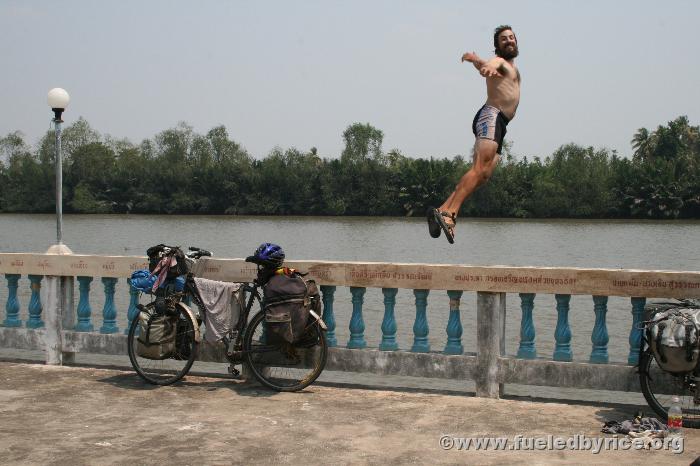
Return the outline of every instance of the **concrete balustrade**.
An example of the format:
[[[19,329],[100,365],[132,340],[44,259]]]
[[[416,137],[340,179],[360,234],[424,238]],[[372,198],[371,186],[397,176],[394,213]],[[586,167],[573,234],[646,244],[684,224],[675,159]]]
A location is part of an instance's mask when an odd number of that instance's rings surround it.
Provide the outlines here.
[[[646,298],[700,298],[700,272],[518,267],[483,267],[448,265],[302,261],[289,261],[289,266],[308,271],[320,286],[330,349],[327,369],[381,374],[475,380],[477,396],[497,398],[507,383],[591,389],[638,391],[637,375],[633,365],[637,363],[641,339],[640,324]],[[28,254],[0,254],[0,272],[5,276],[8,292],[4,318],[0,320],[0,346],[21,349],[45,349],[47,364],[60,364],[71,359],[76,352],[103,354],[126,354],[126,330],[117,326],[118,309],[114,306],[115,286],[121,280],[127,283],[132,271],[148,267],[144,257]],[[609,363],[607,317],[608,296],[630,297],[629,364]],[[595,322],[590,332],[591,352],[587,362],[575,362],[571,346],[572,330],[569,324],[571,295],[590,295]],[[233,282],[252,281],[256,269],[241,259],[205,259],[197,262],[194,272],[200,277]],[[368,288],[380,289],[384,297],[384,314],[381,326],[381,341],[368,343],[365,337],[364,298]],[[520,300],[520,341],[515,358],[505,355],[506,293],[518,293]],[[461,298],[468,292],[477,293],[476,318],[477,348],[475,353],[465,353],[462,341],[463,327],[460,314]],[[410,349],[401,349],[396,339],[397,327],[411,328],[409,323],[396,317],[396,295],[410,289],[414,296],[413,343]],[[555,344],[551,358],[537,358],[535,317],[545,312],[556,312],[557,322],[553,337]],[[429,300],[450,314],[445,331],[447,341],[444,348],[430,349],[427,312]],[[347,342],[337,342],[335,294],[337,287],[350,287],[352,313],[340,320],[347,323],[350,335]],[[28,287],[31,291],[26,322],[21,322],[17,288]],[[200,360],[226,362],[221,348],[205,344],[200,353]],[[90,302],[90,293],[105,293],[100,322],[95,322]],[[126,319],[130,322],[136,317],[139,295],[131,286]],[[557,309],[538,309],[535,304],[537,295],[554,295]],[[91,290],[91,284],[96,277],[103,286]],[[75,279],[78,283],[78,305],[74,303]],[[400,316],[410,315],[402,308]],[[40,294],[44,286],[44,303]]]

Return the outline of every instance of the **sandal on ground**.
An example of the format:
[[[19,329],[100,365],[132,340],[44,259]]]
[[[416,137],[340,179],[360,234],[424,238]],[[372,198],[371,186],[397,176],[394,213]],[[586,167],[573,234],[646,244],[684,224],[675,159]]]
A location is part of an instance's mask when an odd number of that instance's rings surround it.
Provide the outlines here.
[[[440,224],[436,221],[435,216],[436,209],[431,207],[427,210],[426,214],[428,225],[429,233],[432,238],[437,238],[441,235],[442,231]]]
[[[449,243],[452,244],[454,243],[454,231],[456,223],[456,215],[450,213],[446,211],[440,211],[435,208],[433,213],[436,224],[438,223],[445,235]],[[452,224],[448,224],[443,217],[449,218]]]

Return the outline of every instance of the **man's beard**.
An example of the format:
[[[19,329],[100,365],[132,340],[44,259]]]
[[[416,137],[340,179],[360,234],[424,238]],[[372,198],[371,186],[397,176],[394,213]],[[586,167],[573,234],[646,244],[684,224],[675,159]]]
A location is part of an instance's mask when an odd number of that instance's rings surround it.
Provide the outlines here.
[[[519,53],[517,44],[515,44],[512,49],[503,49],[499,48],[497,52],[497,55],[502,58],[506,60],[509,60],[517,57]]]

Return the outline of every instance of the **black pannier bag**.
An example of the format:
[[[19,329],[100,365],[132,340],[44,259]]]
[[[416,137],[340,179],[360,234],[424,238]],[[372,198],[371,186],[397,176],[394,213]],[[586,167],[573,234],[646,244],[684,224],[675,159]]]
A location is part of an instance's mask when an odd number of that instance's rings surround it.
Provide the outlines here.
[[[263,287],[265,318],[266,326],[272,337],[278,337],[289,343],[296,343],[304,337],[312,320],[309,311],[313,310],[317,315],[321,315],[321,304],[317,286],[313,280],[305,281],[299,274],[295,273],[290,275],[273,275]]]
[[[679,307],[677,303],[674,307],[668,303],[655,303],[647,306],[645,327],[646,331],[646,338],[656,361],[660,368],[668,372],[676,374],[687,373],[695,370],[700,360],[700,308]]]
[[[149,359],[160,360],[166,359],[171,357],[175,350],[177,323],[173,317],[160,314],[150,314],[146,312],[140,312],[138,317],[139,319],[139,334],[137,340],[137,354],[141,357]]]
[[[168,268],[167,275],[170,278],[174,278],[188,273],[189,269],[185,254],[179,247],[169,246],[162,244],[161,244],[148,248],[147,253],[149,261],[149,272],[153,273],[160,262],[166,257],[175,257],[176,263]]]

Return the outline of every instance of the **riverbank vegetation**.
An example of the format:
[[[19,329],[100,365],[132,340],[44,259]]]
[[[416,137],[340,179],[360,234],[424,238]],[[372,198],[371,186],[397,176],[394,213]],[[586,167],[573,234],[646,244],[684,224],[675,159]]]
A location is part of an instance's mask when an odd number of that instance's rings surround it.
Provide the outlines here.
[[[222,125],[198,135],[184,122],[138,144],[98,134],[82,117],[62,132],[64,213],[107,213],[210,214],[423,216],[427,207],[440,205],[470,166],[470,157],[431,158],[407,157],[397,150],[382,151],[383,132],[368,124],[354,123],[343,132],[345,147],[340,157],[321,156],[314,147],[307,150],[275,148],[264,159],[253,159]],[[700,218],[700,127],[691,125],[685,116],[651,130],[642,127],[632,136],[633,158],[619,157],[615,151],[565,144],[548,157],[516,158],[507,147],[500,165],[489,183],[464,204],[461,216],[484,217],[555,218]],[[0,212],[38,213],[55,211],[54,134],[50,130],[33,148],[19,131],[0,138]]]

